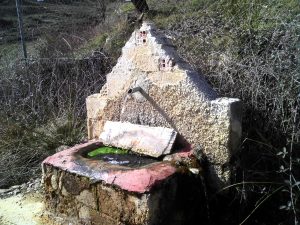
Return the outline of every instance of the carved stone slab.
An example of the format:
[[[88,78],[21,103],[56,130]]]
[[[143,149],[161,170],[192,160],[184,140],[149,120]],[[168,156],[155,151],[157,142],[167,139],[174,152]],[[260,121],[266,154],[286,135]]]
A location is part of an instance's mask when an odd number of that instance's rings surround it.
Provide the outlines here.
[[[138,153],[154,157],[158,157],[162,155],[170,154],[177,135],[176,131],[172,129],[163,127],[152,127],[122,122],[117,122],[107,121],[104,126],[104,130],[100,135],[100,140],[106,145],[131,150]]]

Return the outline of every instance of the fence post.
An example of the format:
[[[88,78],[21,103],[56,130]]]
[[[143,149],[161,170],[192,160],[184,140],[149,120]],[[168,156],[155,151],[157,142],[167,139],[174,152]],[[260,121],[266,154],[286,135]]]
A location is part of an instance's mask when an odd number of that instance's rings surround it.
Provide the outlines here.
[[[21,40],[22,48],[25,61],[27,58],[27,54],[25,42],[24,38],[23,23],[22,13],[20,9],[20,4],[19,0],[16,0],[16,6],[17,14],[18,18],[19,30]]]

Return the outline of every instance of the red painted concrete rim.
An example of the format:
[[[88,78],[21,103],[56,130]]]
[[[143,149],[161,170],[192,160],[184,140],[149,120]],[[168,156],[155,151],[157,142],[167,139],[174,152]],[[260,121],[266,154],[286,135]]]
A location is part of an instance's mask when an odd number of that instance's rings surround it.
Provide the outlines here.
[[[132,192],[141,193],[150,192],[153,187],[175,174],[177,170],[171,163],[162,161],[137,168],[131,168],[119,165],[115,165],[99,160],[89,159],[82,156],[84,153],[105,145],[103,143],[97,140],[93,140],[86,143],[77,145],[48,157],[42,163],[43,167],[46,165],[52,166],[64,171],[90,178],[91,182],[105,182],[103,183],[114,185],[124,190]]]

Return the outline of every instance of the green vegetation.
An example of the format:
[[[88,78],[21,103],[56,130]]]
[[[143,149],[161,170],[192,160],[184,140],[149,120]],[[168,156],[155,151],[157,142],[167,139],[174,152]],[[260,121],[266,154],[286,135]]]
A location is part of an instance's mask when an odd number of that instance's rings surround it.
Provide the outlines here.
[[[127,154],[128,152],[129,151],[113,147],[103,146],[105,147],[101,147],[94,150],[88,153],[89,158],[90,157],[94,157],[98,155],[109,154]]]
[[[244,127],[248,134],[258,132],[254,140],[271,143],[274,148],[280,148],[289,145],[288,141],[293,133],[293,128],[299,128],[298,120],[294,124],[292,120],[294,111],[299,99],[299,30],[299,18],[300,6],[298,1],[291,0],[269,1],[254,0],[214,1],[191,0],[185,1],[162,1],[158,7],[155,0],[150,1],[152,11],[147,17],[152,20],[172,38],[183,58],[190,62],[197,70],[202,72],[215,89],[223,96],[238,97],[242,99],[245,107]]]
[[[126,13],[133,12],[135,9],[134,5],[129,2],[124,4],[120,7],[120,8],[123,13]]]
[[[94,30],[95,26],[103,21],[105,17],[105,1],[90,0],[60,1],[49,1],[39,2],[32,0],[25,0],[22,5],[24,29],[24,35],[28,46],[30,42],[33,47],[27,48],[29,57],[33,58],[42,57],[62,57],[71,52],[79,46],[85,43],[94,36]],[[18,23],[16,14],[15,1],[5,0],[0,0],[0,50],[4,46],[15,46],[19,38],[18,27]],[[22,55],[16,51],[20,51],[20,47],[13,49],[8,56],[4,51],[0,51],[0,62],[8,61],[12,58],[19,59]]]
[[[89,40],[89,41],[84,44],[85,45],[80,46],[78,50],[76,50],[74,54],[77,56],[75,57],[83,57],[90,54],[91,53],[96,49],[100,49],[98,48],[104,46],[105,43],[108,37],[108,34],[99,34],[101,35],[97,35]]]
[[[40,175],[40,164],[43,159],[51,154],[55,153],[56,149],[62,145],[69,146],[82,142],[86,137],[86,128],[85,124],[86,114],[86,110],[84,106],[85,98],[89,95],[98,91],[105,81],[104,73],[106,74],[110,68],[105,59],[100,57],[95,59],[85,59],[71,60],[65,59],[47,60],[49,59],[41,60],[25,65],[21,63],[14,65],[13,74],[6,73],[6,77],[2,75],[0,82],[1,89],[0,92],[0,162],[0,187],[6,187],[10,185],[23,182],[31,177]]]
[[[70,32],[72,33],[77,30],[84,30],[88,27],[91,27],[103,21],[105,15],[103,13],[105,10],[105,2],[102,3],[95,0],[87,1],[83,0],[71,1],[49,1],[39,2],[32,0],[23,1],[22,6],[25,36],[28,41],[37,39],[46,33],[66,33]],[[7,0],[0,0],[0,27],[4,29],[5,32],[0,40],[0,44],[13,42],[13,43],[17,42],[18,32],[17,28],[18,24],[16,14],[15,1]]]

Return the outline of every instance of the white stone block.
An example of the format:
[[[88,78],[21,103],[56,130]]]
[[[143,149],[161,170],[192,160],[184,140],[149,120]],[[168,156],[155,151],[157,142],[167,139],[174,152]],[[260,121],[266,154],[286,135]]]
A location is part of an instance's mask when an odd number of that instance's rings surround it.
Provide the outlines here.
[[[152,127],[128,123],[107,121],[104,126],[104,131],[100,135],[100,140],[106,145],[131,150],[138,153],[154,157],[158,157],[162,155],[170,154],[177,135],[177,132],[173,129],[161,127]]]

